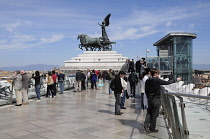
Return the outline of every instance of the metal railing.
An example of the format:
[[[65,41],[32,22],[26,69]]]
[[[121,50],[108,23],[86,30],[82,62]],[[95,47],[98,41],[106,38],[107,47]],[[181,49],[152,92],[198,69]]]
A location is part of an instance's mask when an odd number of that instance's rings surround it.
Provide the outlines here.
[[[5,87],[1,87],[0,90],[0,98],[5,100],[9,100],[7,102],[7,104],[11,104],[12,102],[12,96],[13,92],[12,94],[13,86],[12,87],[10,86],[3,86]]]
[[[15,92],[13,88],[13,85],[8,86],[0,87],[0,99],[4,100],[3,101],[0,105],[13,104],[11,103],[15,102],[15,99],[13,95],[15,94]],[[33,80],[29,83],[28,94],[29,98],[33,98],[36,97],[35,89],[35,85]],[[73,79],[71,79],[67,78],[64,82],[64,90],[69,89],[74,87],[74,83]],[[41,85],[40,91],[41,95],[45,95],[47,90],[47,84],[44,83],[45,81],[45,79],[43,79],[43,82]],[[59,85],[57,83],[56,88],[57,89],[55,90],[60,91]]]
[[[171,129],[171,135],[173,139],[189,139],[189,131],[187,125],[186,117],[185,112],[185,104],[183,100],[183,97],[196,98],[200,99],[204,99],[209,100],[210,98],[209,96],[204,96],[188,94],[181,93],[177,93],[169,92],[162,87],[161,88],[161,101],[163,110],[164,118],[166,122],[168,129]],[[179,106],[181,110],[181,120],[179,117],[178,109],[176,100],[175,99],[176,96],[179,100]],[[181,121],[183,122],[180,122]]]

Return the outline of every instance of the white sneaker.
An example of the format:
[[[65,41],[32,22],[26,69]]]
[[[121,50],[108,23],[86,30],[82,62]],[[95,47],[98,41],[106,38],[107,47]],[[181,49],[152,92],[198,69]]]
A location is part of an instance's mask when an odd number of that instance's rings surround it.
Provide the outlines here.
[[[40,100],[35,101],[38,102],[40,102]]]

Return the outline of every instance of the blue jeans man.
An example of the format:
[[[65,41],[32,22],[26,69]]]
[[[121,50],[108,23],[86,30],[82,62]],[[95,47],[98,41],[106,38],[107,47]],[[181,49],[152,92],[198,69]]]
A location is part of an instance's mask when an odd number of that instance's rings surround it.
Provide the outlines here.
[[[111,90],[110,85],[112,80],[109,80],[109,94],[112,94],[112,88]]]
[[[64,92],[64,83],[62,82],[58,82],[59,84],[60,90],[60,94],[63,94]]]
[[[88,85],[90,81],[90,77],[88,77],[86,81],[86,86],[88,89]]]
[[[41,97],[40,92],[40,85],[36,85],[35,87],[35,91],[37,95],[38,100],[40,100],[40,95]]]
[[[124,107],[126,95],[127,94],[127,90],[124,90],[123,98],[122,96],[121,99],[121,109],[127,109]]]

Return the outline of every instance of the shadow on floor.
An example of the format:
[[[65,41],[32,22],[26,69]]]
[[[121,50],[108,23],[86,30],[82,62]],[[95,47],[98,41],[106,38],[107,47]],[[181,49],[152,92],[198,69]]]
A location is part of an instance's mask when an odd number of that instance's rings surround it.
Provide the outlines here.
[[[115,105],[111,104],[104,104],[107,106],[111,107],[115,107]]]
[[[149,137],[159,139],[163,139],[158,137],[157,137],[153,134],[154,135],[150,134],[147,134],[144,130],[143,123],[141,123],[136,120],[130,120],[122,119],[118,119],[121,123],[123,125],[127,126],[132,127],[132,131],[131,131],[129,139],[132,139],[133,136],[137,134],[133,132],[135,131],[133,130],[138,129],[140,135],[143,134],[145,135],[143,136],[148,136]]]
[[[98,112],[111,114],[113,115],[114,113],[112,111],[106,110],[98,110]]]

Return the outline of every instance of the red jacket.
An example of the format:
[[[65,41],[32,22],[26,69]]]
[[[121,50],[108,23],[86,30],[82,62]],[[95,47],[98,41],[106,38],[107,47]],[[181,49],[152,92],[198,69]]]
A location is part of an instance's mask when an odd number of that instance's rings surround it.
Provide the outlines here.
[[[96,69],[95,73],[97,77],[98,75],[98,71]]]
[[[54,74],[52,76],[54,83],[56,82],[57,76],[58,75]]]

